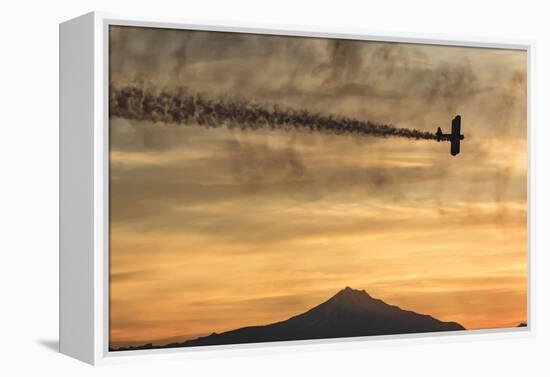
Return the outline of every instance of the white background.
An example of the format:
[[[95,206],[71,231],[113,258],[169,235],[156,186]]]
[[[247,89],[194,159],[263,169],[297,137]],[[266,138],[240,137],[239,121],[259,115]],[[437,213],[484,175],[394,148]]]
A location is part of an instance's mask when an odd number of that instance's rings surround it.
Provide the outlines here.
[[[75,376],[100,375],[134,375],[138,376],[241,375],[245,376],[314,375],[503,376],[550,376],[549,279],[549,198],[549,123],[550,12],[543,1],[389,1],[318,1],[278,0],[262,1],[156,0],[20,1],[2,2],[1,8],[0,153],[0,253],[0,376],[53,374]],[[520,339],[442,342],[430,340],[419,345],[405,342],[383,347],[355,347],[351,349],[262,355],[94,368],[56,353],[58,326],[58,23],[91,10],[211,20],[248,21],[281,24],[360,28],[382,32],[413,32],[438,37],[453,36],[457,37],[524,38],[537,40],[533,124],[536,128],[536,222],[534,243],[537,247],[536,264],[536,337]]]

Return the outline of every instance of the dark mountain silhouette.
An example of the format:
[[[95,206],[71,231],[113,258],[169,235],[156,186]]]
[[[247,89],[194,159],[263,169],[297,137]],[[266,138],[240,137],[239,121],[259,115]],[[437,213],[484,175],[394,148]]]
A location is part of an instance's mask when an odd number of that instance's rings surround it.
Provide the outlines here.
[[[523,323],[521,323],[516,327],[527,327],[527,323],[521,322]]]
[[[163,348],[251,343],[348,337],[448,331],[465,330],[463,326],[454,322],[442,322],[430,316],[400,309],[399,307],[387,304],[381,300],[372,298],[368,293],[346,287],[328,300],[304,313],[283,321],[261,326],[251,326],[198,338],[179,343],[172,343],[162,346],[150,346],[145,348]],[[132,349],[144,349],[141,345]],[[127,350],[133,348],[120,348],[116,350]]]

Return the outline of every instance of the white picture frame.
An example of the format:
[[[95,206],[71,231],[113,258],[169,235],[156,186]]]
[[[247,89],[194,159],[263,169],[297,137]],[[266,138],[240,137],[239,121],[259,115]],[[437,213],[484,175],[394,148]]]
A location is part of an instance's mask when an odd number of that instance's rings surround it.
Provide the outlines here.
[[[293,352],[297,350],[347,349],[355,347],[377,347],[398,342],[420,344],[427,342],[449,342],[534,336],[536,327],[534,292],[536,247],[533,234],[535,217],[534,150],[535,127],[532,123],[533,65],[534,41],[470,38],[430,35],[387,33],[342,28],[332,29],[307,26],[261,25],[224,22],[214,23],[186,20],[177,20],[92,12],[60,24],[60,352],[91,364],[103,364],[164,359],[178,359],[279,352]],[[435,333],[332,339],[237,345],[110,352],[108,346],[108,223],[109,193],[108,180],[108,81],[108,29],[110,25],[121,25],[214,31],[338,38],[392,42],[513,49],[527,51],[528,67],[527,119],[528,147],[528,327],[482,330],[470,330],[455,334]]]

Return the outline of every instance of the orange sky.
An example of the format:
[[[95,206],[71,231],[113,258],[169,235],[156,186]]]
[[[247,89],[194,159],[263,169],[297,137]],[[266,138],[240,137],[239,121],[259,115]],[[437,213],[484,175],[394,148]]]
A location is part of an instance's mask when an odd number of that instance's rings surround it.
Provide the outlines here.
[[[196,125],[159,124],[115,118],[110,119],[110,343],[115,346],[152,342],[159,344],[242,327],[282,320],[315,306],[348,285],[390,303],[447,321],[456,321],[469,329],[515,326],[526,319],[526,55],[520,51],[414,45],[119,27],[111,29],[110,79],[113,83],[136,82],[159,88],[183,86],[192,92],[241,98],[265,104],[277,104],[432,131],[439,125],[447,132],[454,114],[462,114],[464,139],[459,156],[450,157],[448,143],[272,131],[247,131],[202,128]]]

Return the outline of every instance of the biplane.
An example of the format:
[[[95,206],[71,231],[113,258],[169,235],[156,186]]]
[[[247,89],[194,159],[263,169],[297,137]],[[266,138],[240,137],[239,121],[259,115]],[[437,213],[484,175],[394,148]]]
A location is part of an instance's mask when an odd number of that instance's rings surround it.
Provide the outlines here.
[[[460,141],[464,139],[464,135],[460,133],[461,131],[461,116],[457,115],[452,121],[451,130],[451,134],[444,134],[441,129],[441,127],[438,127],[436,133],[436,139],[438,142],[443,141],[450,141],[450,152],[453,157],[460,153]]]

